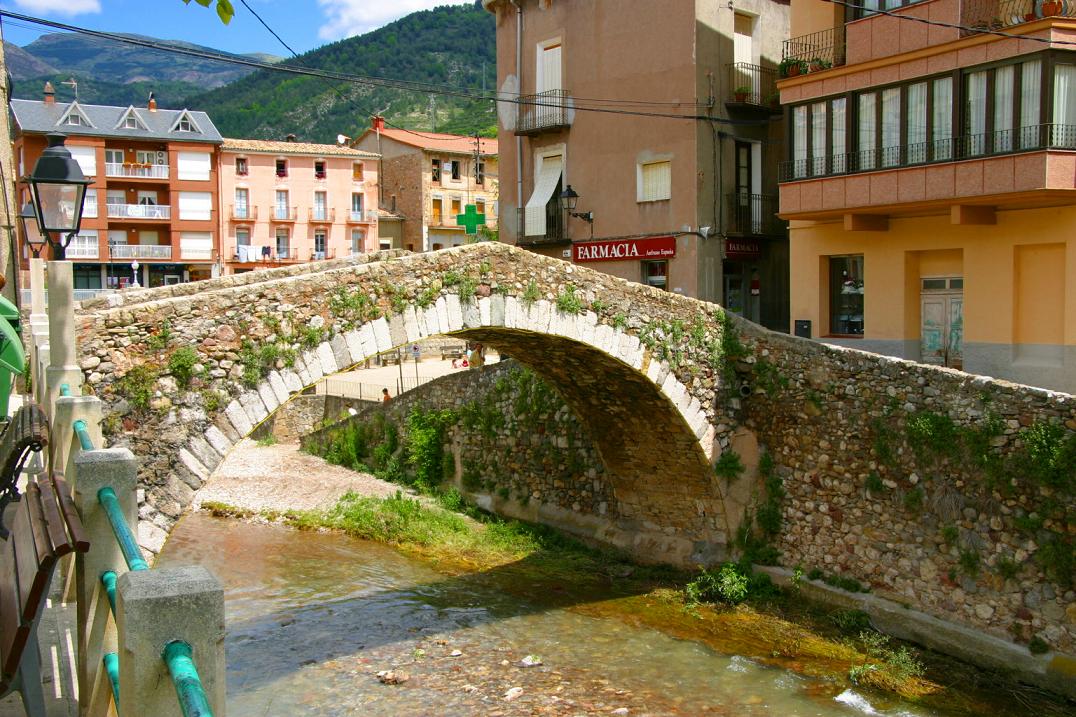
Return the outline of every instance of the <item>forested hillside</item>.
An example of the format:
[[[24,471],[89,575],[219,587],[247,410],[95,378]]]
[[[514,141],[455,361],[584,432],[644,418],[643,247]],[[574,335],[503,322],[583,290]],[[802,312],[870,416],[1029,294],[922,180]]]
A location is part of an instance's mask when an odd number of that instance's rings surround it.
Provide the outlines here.
[[[386,87],[375,87],[261,70],[233,83],[187,100],[187,106],[208,112],[225,137],[282,138],[292,132],[305,141],[333,142],[338,134],[357,135],[368,125],[368,116],[378,110],[396,124],[409,128],[469,134],[478,131],[489,137],[496,134],[496,115],[493,103]],[[494,17],[477,6],[449,6],[412,14],[366,35],[343,40],[287,60],[287,64],[343,73],[434,84],[446,88],[480,88],[494,89],[496,78]]]

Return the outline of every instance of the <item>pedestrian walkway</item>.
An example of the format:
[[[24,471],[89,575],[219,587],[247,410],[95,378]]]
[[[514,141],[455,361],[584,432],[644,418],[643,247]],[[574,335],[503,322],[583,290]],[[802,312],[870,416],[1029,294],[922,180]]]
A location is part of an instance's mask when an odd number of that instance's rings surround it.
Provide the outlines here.
[[[454,369],[451,360],[442,360],[438,358],[428,358],[416,363],[412,360],[405,360],[400,365],[372,366],[334,375],[320,382],[315,389],[317,394],[343,396],[375,401],[380,399],[382,389],[388,388],[392,396],[407,390],[452,373],[469,370],[461,365],[461,360]],[[489,350],[486,355],[485,364],[495,363],[499,361],[498,353]]]

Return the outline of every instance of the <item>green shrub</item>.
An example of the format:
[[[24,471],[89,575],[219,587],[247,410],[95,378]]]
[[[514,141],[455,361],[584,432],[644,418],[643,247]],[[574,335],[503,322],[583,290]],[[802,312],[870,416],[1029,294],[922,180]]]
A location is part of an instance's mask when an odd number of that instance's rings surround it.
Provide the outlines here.
[[[903,501],[904,507],[909,511],[913,513],[919,513],[922,508],[924,497],[923,491],[920,487],[916,486],[904,494]]]
[[[169,358],[168,365],[168,371],[176,380],[178,386],[184,389],[188,387],[193,376],[193,368],[199,361],[199,354],[192,346],[184,346],[173,352]]]
[[[748,597],[749,589],[749,578],[735,563],[726,563],[717,570],[702,570],[699,576],[685,585],[685,595],[688,602],[693,604],[703,602],[722,602],[730,604],[737,604],[742,602]]]
[[[540,298],[540,292],[534,280],[533,279],[528,282],[526,289],[521,297],[522,301],[526,306],[534,303]]]
[[[1040,637],[1036,635],[1031,638],[1028,645],[1028,650],[1033,654],[1038,655],[1047,653],[1051,647]]]
[[[556,304],[558,311],[569,314],[578,314],[584,312],[584,306],[582,300],[576,295],[576,287],[569,282],[562,291],[557,295]]]
[[[146,364],[141,364],[133,367],[121,378],[116,383],[116,389],[134,408],[143,410],[148,408],[154,392],[154,386],[159,375],[157,367]]]
[[[877,472],[873,471],[867,475],[865,482],[865,487],[872,493],[881,493],[885,491],[885,486],[881,478]]]
[[[967,575],[973,577],[978,575],[980,568],[980,557],[978,552],[973,549],[961,549],[959,555],[959,563],[963,572]]]
[[[863,611],[851,609],[849,610],[840,610],[830,615],[830,619],[838,629],[845,633],[852,634],[858,634],[871,629],[871,624],[869,615]]]
[[[724,478],[730,482],[739,478],[746,469],[738,453],[730,448],[721,453],[714,466],[714,473],[719,477]]]

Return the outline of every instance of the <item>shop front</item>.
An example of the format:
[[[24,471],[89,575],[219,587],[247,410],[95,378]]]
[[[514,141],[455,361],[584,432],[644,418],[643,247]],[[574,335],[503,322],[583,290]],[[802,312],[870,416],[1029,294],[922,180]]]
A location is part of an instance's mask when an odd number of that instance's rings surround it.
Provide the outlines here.
[[[594,264],[593,268],[626,279],[664,290],[677,290],[679,285],[675,281],[674,263],[677,255],[677,239],[671,235],[645,238],[581,242],[573,244],[571,251],[572,262],[583,264]]]

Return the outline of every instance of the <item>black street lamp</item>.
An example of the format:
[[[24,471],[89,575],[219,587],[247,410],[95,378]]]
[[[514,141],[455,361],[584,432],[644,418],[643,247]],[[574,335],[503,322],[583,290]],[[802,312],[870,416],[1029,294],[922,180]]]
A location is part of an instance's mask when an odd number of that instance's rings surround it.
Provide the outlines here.
[[[570,216],[582,219],[590,224],[594,222],[593,212],[575,212],[579,197],[570,184],[559,196],[562,209],[566,210]]]
[[[48,146],[42,153],[28,179],[33,197],[33,206],[40,231],[53,247],[55,260],[66,259],[66,249],[80,228],[86,189],[92,181],[85,177],[78,163],[64,145],[65,135],[61,133],[47,133]],[[58,241],[53,239],[53,234],[61,236]]]
[[[40,231],[37,221],[37,216],[32,202],[26,202],[23,206],[18,217],[23,237],[32,254],[33,258],[39,258],[41,250],[45,247],[46,240]]]

